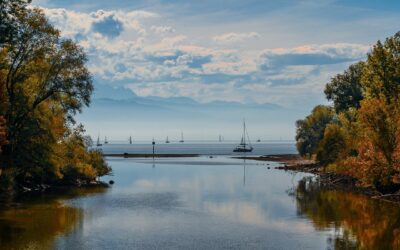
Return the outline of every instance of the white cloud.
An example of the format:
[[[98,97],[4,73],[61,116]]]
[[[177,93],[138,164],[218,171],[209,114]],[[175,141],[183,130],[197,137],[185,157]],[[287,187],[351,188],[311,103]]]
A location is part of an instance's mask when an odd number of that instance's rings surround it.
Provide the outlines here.
[[[89,55],[89,68],[96,78],[108,83],[127,86],[139,95],[151,95],[167,97],[176,96],[186,96],[201,101],[226,100],[231,101],[243,101],[252,100],[260,103],[273,102],[283,105],[295,105],[300,101],[315,100],[323,95],[321,90],[330,77],[344,69],[351,63],[365,57],[366,52],[370,49],[369,45],[346,43],[314,44],[288,48],[283,48],[251,50],[233,45],[238,42],[243,42],[248,39],[261,39],[261,35],[255,32],[241,33],[226,33],[212,38],[217,43],[202,42],[192,38],[190,34],[179,34],[174,27],[164,25],[162,19],[157,13],[142,11],[108,11],[100,10],[89,13],[79,12],[63,9],[44,9],[47,16],[61,31],[63,35],[77,39]],[[94,28],[99,22],[101,27]]]
[[[222,43],[231,43],[240,42],[246,39],[251,39],[260,38],[260,36],[257,32],[241,33],[229,32],[231,33],[227,33],[213,37],[213,39],[215,42]]]
[[[175,31],[175,29],[170,26],[157,26],[153,25],[152,27],[151,25],[151,29],[154,33],[158,34],[169,33],[174,33]]]
[[[95,12],[87,13],[70,10],[63,8],[49,9],[51,8],[42,8],[45,14],[54,25],[61,30],[64,36],[89,35],[94,24],[107,20],[107,18],[111,18],[116,21],[120,22],[123,26],[123,28],[131,31],[133,30],[142,35],[146,35],[146,30],[141,26],[140,21],[146,19],[159,17],[156,13],[144,11],[129,11],[125,12],[120,10],[116,11],[111,11],[99,10]]]

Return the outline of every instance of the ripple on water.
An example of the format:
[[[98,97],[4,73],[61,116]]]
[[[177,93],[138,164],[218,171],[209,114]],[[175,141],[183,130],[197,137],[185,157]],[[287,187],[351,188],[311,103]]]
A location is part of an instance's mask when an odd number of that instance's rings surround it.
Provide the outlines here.
[[[103,195],[99,195],[90,197],[86,197],[84,201],[85,205],[91,207],[95,207],[100,205],[104,208],[105,207],[109,207],[114,209],[118,208],[122,209],[137,210],[142,209],[165,210],[170,210],[176,208],[182,207],[182,203],[179,199],[179,195],[174,192],[154,192],[152,193],[141,193],[127,194],[121,193],[110,196],[104,197]],[[82,205],[80,198],[70,201],[69,204],[78,207]]]

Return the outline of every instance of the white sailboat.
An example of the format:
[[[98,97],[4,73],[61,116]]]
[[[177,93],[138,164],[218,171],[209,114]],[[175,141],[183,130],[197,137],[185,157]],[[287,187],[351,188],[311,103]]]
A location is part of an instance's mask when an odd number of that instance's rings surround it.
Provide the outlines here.
[[[183,132],[181,132],[181,140],[178,142],[183,143],[184,141]]]
[[[102,145],[100,141],[100,136],[98,136],[96,145],[98,146],[96,147],[102,146]]]
[[[168,136],[167,137],[165,143],[170,143]]]
[[[132,137],[130,135],[129,140],[129,144],[132,144]]]
[[[243,123],[243,132],[240,144],[232,151],[235,152],[252,152],[253,148],[250,141],[246,128],[246,125],[244,120]],[[246,140],[247,138],[247,142]]]

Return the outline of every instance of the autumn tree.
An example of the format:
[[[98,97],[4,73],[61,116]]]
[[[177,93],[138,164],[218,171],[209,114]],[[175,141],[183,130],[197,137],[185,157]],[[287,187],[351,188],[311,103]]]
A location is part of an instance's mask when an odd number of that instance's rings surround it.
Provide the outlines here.
[[[2,148],[3,146],[8,144],[6,130],[6,121],[3,116],[0,116],[0,153],[2,153]]]
[[[46,134],[46,129],[40,126],[40,116],[44,105],[53,105],[49,112],[64,112],[69,120],[72,121],[72,116],[81,109],[83,105],[88,105],[93,88],[91,77],[85,65],[87,60],[82,48],[70,40],[60,39],[59,31],[53,28],[40,10],[36,9],[24,14],[20,20],[23,31],[20,32],[20,38],[15,44],[5,47],[8,52],[7,57],[2,60],[1,69],[4,73],[8,100],[6,114],[10,144],[7,152],[12,164],[19,164],[20,155],[27,155],[31,149],[25,147],[27,140],[32,139],[37,136]]]
[[[387,104],[395,103],[399,101],[400,93],[400,32],[397,32],[394,36],[387,38],[383,44],[379,40],[374,46],[372,50],[368,55],[361,81],[364,88],[365,88],[368,98],[384,98]]]
[[[330,82],[326,86],[324,92],[328,100],[333,101],[333,105],[336,112],[339,113],[347,110],[350,108],[360,108],[360,102],[363,98],[363,89],[361,83],[361,78],[364,66],[364,62],[359,62],[352,65],[346,70],[341,74],[339,74],[332,78]]]
[[[25,8],[28,1],[1,1],[6,4],[7,22],[13,24],[13,28],[9,30],[11,39],[4,39],[0,48],[0,88],[2,97],[0,104],[0,115],[5,115],[8,144],[3,147],[3,152],[0,156],[9,172],[14,173],[16,182],[54,182],[68,179],[73,182],[79,179],[88,181],[111,172],[111,168],[107,165],[101,152],[94,151],[84,143],[85,139],[83,127],[75,124],[74,115],[82,110],[83,106],[88,106],[93,89],[92,78],[86,66],[87,58],[82,48],[71,40],[62,38],[59,31],[52,26],[40,9]]]
[[[320,133],[311,133],[321,126],[321,120],[312,118],[314,113],[297,123],[297,144],[300,154],[303,155],[315,152],[315,145],[318,145],[317,152],[317,158],[321,164],[325,165],[329,164],[342,165],[339,169],[358,178],[364,185],[373,185],[379,190],[387,190],[396,191],[400,186],[400,75],[400,31],[393,36],[386,39],[383,43],[379,41],[374,45],[365,62],[360,62],[352,65],[345,72],[334,77],[326,86],[325,93],[328,99],[332,101],[336,112],[336,121],[324,127],[323,137],[311,136]],[[322,132],[321,128],[316,131]]]
[[[358,115],[358,122],[360,126],[359,150],[360,152],[358,158],[349,158],[349,164],[353,164],[354,167],[362,170],[357,174],[367,183],[371,183],[375,185],[391,185],[394,183],[400,183],[400,105],[399,101],[400,93],[400,33],[398,32],[392,37],[387,38],[383,45],[379,40],[368,55],[364,70],[362,77],[362,83],[366,92],[367,99],[361,103],[361,108]]]
[[[326,126],[334,120],[334,114],[333,109],[327,106],[319,105],[314,108],[309,116],[308,116],[303,120],[298,120],[296,123],[297,130],[296,131],[296,145],[300,155],[309,157],[316,153],[316,151],[323,137]]]
[[[326,166],[329,164],[334,163],[338,158],[345,148],[346,146],[345,138],[342,131],[341,132],[341,127],[337,124],[328,124],[325,129],[323,137],[318,146],[316,153],[316,158],[322,166]]]

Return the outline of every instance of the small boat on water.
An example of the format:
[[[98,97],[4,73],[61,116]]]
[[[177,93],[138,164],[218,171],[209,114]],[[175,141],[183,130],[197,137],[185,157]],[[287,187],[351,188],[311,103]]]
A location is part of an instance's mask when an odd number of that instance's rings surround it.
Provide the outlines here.
[[[107,136],[106,138],[105,136],[104,144],[108,144]]]
[[[240,144],[236,147],[234,148],[233,152],[251,152],[253,151],[253,147],[252,146],[247,132],[246,127],[245,121],[243,121],[243,132]],[[246,140],[247,138],[247,142]]]
[[[130,135],[129,140],[129,144],[132,144],[132,137]]]
[[[256,142],[261,142],[261,139],[259,137]]]
[[[96,146],[98,147],[102,146],[102,145],[100,141],[100,137],[98,135]]]
[[[178,142],[183,143],[184,143],[183,131],[182,133],[181,131],[181,140]]]
[[[167,137],[165,143],[170,143],[168,136]]]

